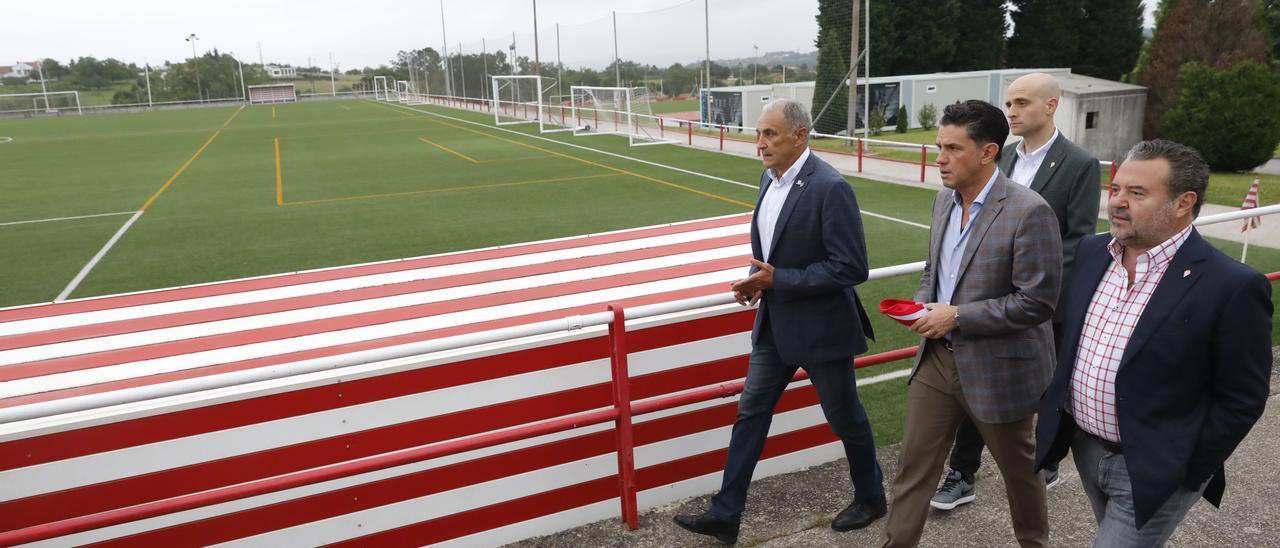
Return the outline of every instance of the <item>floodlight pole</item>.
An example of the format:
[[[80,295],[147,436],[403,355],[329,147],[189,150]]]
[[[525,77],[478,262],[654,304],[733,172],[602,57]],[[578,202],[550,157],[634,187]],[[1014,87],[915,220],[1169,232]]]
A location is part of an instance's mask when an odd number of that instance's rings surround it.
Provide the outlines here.
[[[45,104],[46,110],[49,110],[49,103],[47,95],[48,94],[47,89],[45,82],[45,77],[43,73],[43,65],[46,59],[41,59],[38,63],[37,67],[40,75],[40,79],[42,90],[43,97],[46,102]]]
[[[329,57],[331,80],[331,96],[336,97],[336,86],[335,67],[333,61],[332,54],[333,53],[329,52]]]
[[[447,37],[443,4],[443,0],[440,0],[441,21],[444,62],[445,73],[446,95],[453,96],[453,88],[451,80],[451,69],[447,47]]]
[[[230,54],[236,59],[238,66],[238,70],[241,88],[242,88],[242,100],[248,101],[247,92],[247,88],[245,84],[243,73],[243,64],[233,52]]]
[[[462,44],[460,41],[458,49],[459,57],[459,62],[461,77],[462,96],[465,97],[467,96],[466,90],[465,71],[465,62],[462,48]]]
[[[620,67],[620,61],[618,53],[617,29],[616,16],[616,11],[612,12],[613,32],[615,55],[615,68],[616,86],[621,88]]]
[[[857,79],[856,65],[859,59],[858,49],[859,45],[859,9],[856,1],[852,4],[851,17],[851,30],[850,61],[849,80],[848,84],[849,88],[847,120],[847,128],[846,135],[851,137],[856,133]],[[864,112],[864,116],[870,114]]]
[[[758,71],[758,63],[759,59],[758,54],[758,45],[753,44],[754,54],[755,56],[753,60],[753,85],[757,85]]]
[[[705,89],[709,87],[711,82],[710,67],[709,40],[709,0],[704,0],[704,21],[705,27],[704,31],[705,45],[705,76],[702,88]]]
[[[196,52],[196,42],[199,38],[192,32],[185,40],[191,43],[193,55],[193,66],[195,70],[197,89],[197,93],[199,101],[204,102],[204,98],[202,90],[198,65],[198,58]]]
[[[149,108],[153,107],[152,94],[149,73],[149,63],[144,57],[144,77],[146,81],[146,85],[148,98],[148,104]]]
[[[488,101],[487,91],[486,91],[491,81],[487,65],[487,44],[486,39],[482,37],[482,53],[481,53],[484,76],[481,87],[481,97],[482,101]]]
[[[870,0],[865,0],[864,36],[864,54],[866,58],[864,62],[864,113],[868,121],[870,113],[869,93],[870,77],[870,27],[869,23],[870,17]],[[864,123],[864,138],[869,138],[869,123]]]
[[[563,96],[561,84],[562,80],[562,68],[560,42],[559,25],[557,22],[556,27],[556,41],[557,63],[557,73],[556,90],[557,94],[562,105]]]
[[[540,75],[540,55],[537,20],[537,4],[536,0],[532,0],[533,12],[534,48],[535,46],[534,75]],[[539,97],[541,94],[541,90],[539,90]],[[540,88],[540,83],[538,85]]]

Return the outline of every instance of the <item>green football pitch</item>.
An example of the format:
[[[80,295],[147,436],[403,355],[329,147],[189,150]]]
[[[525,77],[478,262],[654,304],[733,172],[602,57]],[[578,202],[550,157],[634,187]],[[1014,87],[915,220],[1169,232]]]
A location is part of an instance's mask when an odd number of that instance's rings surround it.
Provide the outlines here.
[[[567,133],[538,135],[536,125],[494,127],[492,115],[435,106],[407,106],[363,100],[321,102],[0,121],[0,233],[0,307],[52,301],[91,263],[93,267],[69,295],[70,299],[408,257],[636,227],[750,211],[755,201],[760,161],[681,146],[630,147],[624,138],[612,136],[575,137]],[[934,191],[850,177],[864,215],[871,264],[874,268],[923,260],[927,243],[927,224]],[[900,436],[902,379],[866,387],[866,401],[882,443],[892,443]],[[912,294],[919,278],[913,275],[870,282],[860,289],[866,303]],[[872,314],[878,336],[872,353],[913,345],[917,339],[879,314]],[[1280,270],[1280,251],[1253,247],[1249,263],[1263,272]],[[1239,245],[1215,241],[1225,252],[1239,256]],[[908,365],[899,362],[874,368],[880,373]]]

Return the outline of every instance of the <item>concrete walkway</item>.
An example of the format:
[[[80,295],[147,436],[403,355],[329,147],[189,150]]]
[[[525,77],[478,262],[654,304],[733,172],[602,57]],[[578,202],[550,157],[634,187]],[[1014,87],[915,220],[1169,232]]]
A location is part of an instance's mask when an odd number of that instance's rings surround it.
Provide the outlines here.
[[[1168,543],[1177,547],[1280,547],[1280,499],[1273,494],[1280,483],[1280,466],[1274,465],[1280,447],[1280,370],[1273,365],[1270,400],[1263,417],[1227,462],[1227,488],[1222,509],[1200,500]],[[849,502],[847,464],[842,460],[797,472],[767,478],[753,483],[742,525],[739,545],[778,548],[874,546],[879,537],[883,519],[862,531],[838,534],[829,528],[830,519]],[[671,522],[674,514],[699,512],[708,505],[709,495],[686,500],[642,513],[638,530],[629,532],[620,520],[605,520],[550,536],[526,540],[511,546],[531,548],[721,546],[712,539],[688,533]],[[978,501],[949,512],[931,511],[920,546],[975,547],[1015,546],[1003,485],[993,461],[984,452],[984,464],[978,474]],[[1097,527],[1070,457],[1062,462],[1062,482],[1048,494],[1052,546],[1091,546]],[[896,473],[898,446],[883,447],[879,452],[887,486]]]
[[[921,168],[916,164],[864,156],[860,172],[858,168],[858,157],[830,152],[814,152],[844,174],[897,184],[935,190],[941,188],[942,184],[937,166],[931,164],[926,166],[924,172],[924,182],[920,182]],[[1250,247],[1258,245],[1280,249],[1280,216],[1263,223],[1260,227],[1249,232]],[[1206,236],[1238,242],[1244,242],[1244,235],[1240,230],[1243,220],[1200,227],[1200,232]],[[741,136],[728,133],[723,141],[724,153],[745,157],[756,158],[755,143],[740,141]],[[721,140],[717,137],[700,136],[695,134],[692,138],[693,147],[697,148],[721,150]],[[1237,211],[1238,207],[1210,204],[1204,204],[1201,216]],[[1107,191],[1100,191],[1099,218],[1106,219]],[[1273,160],[1277,165],[1280,170],[1280,160]],[[689,146],[687,135],[684,146]]]

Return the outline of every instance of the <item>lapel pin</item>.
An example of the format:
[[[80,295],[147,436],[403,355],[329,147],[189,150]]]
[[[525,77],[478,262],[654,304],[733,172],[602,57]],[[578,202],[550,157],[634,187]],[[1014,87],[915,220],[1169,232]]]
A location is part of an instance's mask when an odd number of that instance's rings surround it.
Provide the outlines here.
[[[1185,278],[1191,275],[1191,271],[1192,270],[1188,269],[1184,271],[1183,276]]]
[[[1056,161],[1051,161],[1049,168],[1054,168],[1056,165]]]
[[[801,188],[805,185],[804,181],[800,180],[799,180],[795,183],[797,187],[801,187]]]

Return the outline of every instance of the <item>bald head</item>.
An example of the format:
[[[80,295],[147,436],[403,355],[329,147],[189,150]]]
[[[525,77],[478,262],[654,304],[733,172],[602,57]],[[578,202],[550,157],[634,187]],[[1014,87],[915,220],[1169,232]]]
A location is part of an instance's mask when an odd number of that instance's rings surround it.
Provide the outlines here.
[[[1012,82],[1007,91],[1005,104],[1012,134],[1024,138],[1029,144],[1046,142],[1052,135],[1054,130],[1053,118],[1061,96],[1061,87],[1057,80],[1051,75],[1043,73],[1032,73],[1021,76]]]

